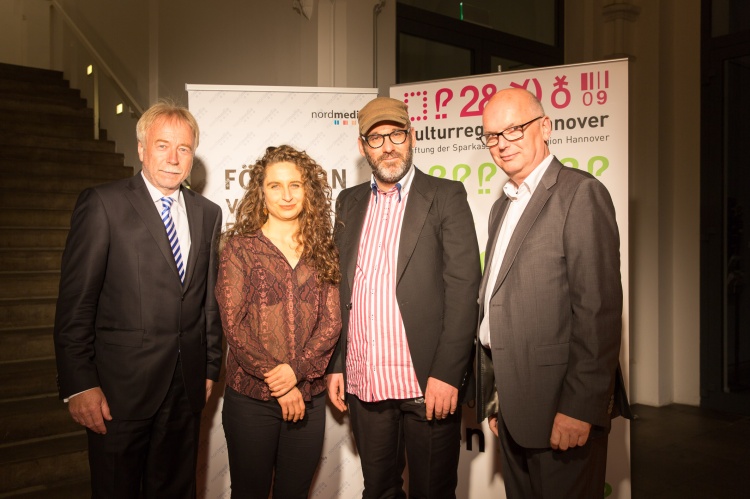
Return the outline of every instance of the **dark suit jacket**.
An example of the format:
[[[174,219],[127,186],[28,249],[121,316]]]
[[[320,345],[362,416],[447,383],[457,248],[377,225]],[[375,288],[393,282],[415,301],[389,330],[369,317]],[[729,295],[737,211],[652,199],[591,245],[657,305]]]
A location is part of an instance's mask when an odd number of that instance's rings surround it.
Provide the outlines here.
[[[478,416],[480,420],[498,409],[513,438],[524,448],[547,448],[554,418],[557,412],[588,422],[608,431],[611,417],[616,413],[613,397],[617,380],[618,410],[628,411],[619,371],[622,301],[618,229],[611,197],[603,184],[586,172],[565,167],[554,158],[540,181],[515,229],[501,265],[488,310],[483,309],[488,276],[486,271],[479,293],[480,319],[488,313],[490,321],[491,353],[478,346]],[[485,262],[491,262],[496,240],[510,200],[503,195],[492,207]],[[493,384],[498,391],[493,402]]]
[[[404,324],[408,343],[420,388],[424,393],[428,377],[435,377],[460,389],[470,378],[472,347],[478,307],[472,293],[477,293],[480,277],[480,266],[477,238],[465,188],[461,183],[429,176],[416,169],[411,186],[400,235],[397,269],[397,300]],[[341,191],[337,201],[336,243],[339,250],[341,271],[340,297],[342,317],[342,332],[328,372],[344,373],[353,284],[361,234],[371,194],[370,182]]]
[[[184,285],[180,281],[162,221],[142,177],[139,173],[133,177],[85,190],[78,199],[62,261],[62,270],[54,333],[60,396],[64,397],[101,385],[115,419],[144,419],[153,415],[164,398],[171,381],[179,354],[188,398],[194,411],[200,411],[205,403],[205,379],[218,380],[222,355],[220,319],[214,293],[217,272],[216,241],[221,231],[221,212],[218,206],[190,190],[183,189],[191,239]]]

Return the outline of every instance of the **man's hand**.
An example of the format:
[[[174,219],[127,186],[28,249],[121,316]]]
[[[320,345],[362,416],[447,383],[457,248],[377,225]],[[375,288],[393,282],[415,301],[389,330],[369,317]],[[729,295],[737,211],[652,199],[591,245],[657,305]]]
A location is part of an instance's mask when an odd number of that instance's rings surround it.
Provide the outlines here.
[[[345,403],[345,396],[344,377],[342,373],[334,373],[326,375],[328,394],[329,398],[333,404],[339,411],[344,412],[348,409]]]
[[[488,424],[489,428],[496,437],[499,437],[498,422],[498,414],[493,414],[488,417]]]
[[[592,424],[588,423],[565,415],[561,413],[556,413],[550,438],[550,444],[553,449],[563,451],[578,446],[582,446],[587,442]]]
[[[445,419],[450,414],[454,414],[456,410],[458,398],[458,389],[436,378],[429,377],[427,383],[425,394],[426,417],[428,421],[433,419],[433,412],[436,419]]]
[[[206,395],[205,399],[207,403],[212,393],[212,389],[214,382],[210,379],[206,379],[206,386],[205,384]]]
[[[111,421],[112,419],[107,401],[100,387],[96,387],[77,394],[69,399],[69,410],[73,419],[76,423],[80,424],[99,434],[106,434],[107,431],[103,420]]]
[[[280,364],[270,371],[264,374],[266,383],[271,391],[271,395],[278,398],[288,392],[297,385],[297,379],[291,367],[287,364]]]
[[[298,388],[294,387],[283,395],[277,398],[278,402],[282,409],[283,421],[292,421],[296,423],[304,417],[305,407],[303,397]]]

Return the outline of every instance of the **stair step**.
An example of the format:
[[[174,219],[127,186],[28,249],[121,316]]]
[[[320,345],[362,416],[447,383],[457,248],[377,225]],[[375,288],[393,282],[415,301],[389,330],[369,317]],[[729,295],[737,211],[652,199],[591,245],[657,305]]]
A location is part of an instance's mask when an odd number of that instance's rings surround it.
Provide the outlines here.
[[[112,180],[125,178],[133,175],[133,169],[122,165],[114,166],[104,166],[96,164],[83,164],[79,161],[73,162],[59,162],[3,159],[0,162],[0,178],[24,177],[33,176],[38,184],[42,175],[45,179],[49,177],[56,178],[61,177]]]
[[[60,74],[60,78],[56,79],[52,82],[45,82],[23,81],[16,79],[8,79],[0,77],[0,94],[4,95],[16,93],[32,96],[43,94],[50,96],[81,98],[80,90],[71,88],[66,85]]]
[[[80,194],[84,189],[108,182],[108,179],[96,178],[74,178],[58,176],[45,178],[45,182],[41,182],[37,179],[32,177],[16,177],[0,175],[0,189],[4,191],[13,190],[42,193],[47,192],[64,192]],[[3,243],[0,243],[1,248]]]
[[[87,438],[84,431],[79,431],[72,434],[50,439],[44,439],[27,443],[23,442],[3,447],[0,453],[0,493],[14,491],[20,491],[27,488],[36,487],[42,484],[51,484],[64,481],[85,481],[89,474],[87,446]]]
[[[79,431],[83,428],[73,421],[66,404],[56,396],[45,396],[27,399],[20,399],[0,402],[0,440],[5,444],[31,439],[35,439]]]
[[[48,326],[28,328],[6,329],[0,330],[0,362],[17,361],[20,359],[48,359],[54,356],[53,325]]]
[[[0,79],[5,80],[12,80],[24,82],[28,82],[50,84],[57,84],[63,86],[68,87],[68,82],[63,79],[63,72],[51,70],[17,65],[5,63],[0,63]]]
[[[7,145],[60,150],[67,150],[79,152],[87,151],[94,152],[115,153],[115,143],[110,141],[95,140],[92,138],[80,139],[65,137],[53,137],[49,136],[15,132],[9,132],[0,135],[0,146]]]
[[[5,145],[3,148],[3,155],[5,159],[9,159],[25,161],[47,162],[78,163],[106,166],[118,166],[122,167],[124,164],[124,155],[119,153],[90,151],[75,151],[63,149],[56,149],[36,147],[31,147],[19,145]]]
[[[9,191],[0,190],[0,208],[34,208],[52,210],[72,210],[75,206],[78,195],[75,193],[61,193],[53,192],[42,195],[33,192]]]
[[[51,210],[35,209],[7,208],[0,211],[0,226],[9,227],[56,227],[69,228],[71,216],[73,210]]]
[[[0,99],[0,109],[4,111],[17,112],[22,112],[36,114],[47,114],[57,116],[84,117],[89,119],[93,127],[93,110],[83,106],[73,106],[66,104],[12,100],[4,100]]]
[[[39,272],[17,271],[0,271],[0,299],[5,298],[30,298],[40,296],[56,296],[59,288],[60,275],[60,271],[45,271]]]
[[[31,104],[50,104],[69,107],[75,109],[86,108],[86,100],[82,98],[74,92],[70,91],[65,93],[49,93],[44,90],[45,86],[36,93],[26,90],[22,90],[10,89],[0,90],[0,103],[13,101],[18,102],[25,102]]]
[[[56,296],[47,296],[45,297],[17,298],[4,298],[0,299],[0,329],[41,326],[54,323],[56,300]]]
[[[0,271],[41,271],[60,270],[63,248],[0,248]]]
[[[1,499],[66,499],[91,497],[91,487],[89,477],[87,474],[85,477],[79,477],[54,483],[48,483],[36,485],[25,489],[15,491],[8,495],[0,495]]]
[[[85,134],[81,138],[93,138],[93,117],[85,116],[65,116],[57,114],[47,114],[40,112],[31,113],[20,110],[16,110],[0,109],[0,120],[3,124],[4,129],[11,130],[16,126],[23,126],[36,125],[38,129],[45,130],[44,134],[49,135],[58,135],[63,127],[69,127],[70,129],[85,130]]]
[[[54,358],[26,360],[22,362],[8,362],[0,363],[0,400],[6,399],[44,395],[54,395],[58,393],[56,378],[57,372]],[[0,451],[0,460],[3,453]]]
[[[10,118],[14,121],[6,121],[0,115],[0,133],[4,134],[11,133],[16,133],[40,136],[68,138],[75,139],[92,139],[94,135],[92,122],[87,120],[83,123],[78,124],[72,123],[58,123],[54,126],[50,126],[48,122],[43,121],[39,122],[28,120],[21,120]],[[8,117],[12,115],[5,113]]]
[[[60,499],[83,498],[91,496],[91,487],[89,477],[87,474],[85,477],[79,477],[54,483],[48,483],[40,484],[20,490],[16,490],[8,495],[0,494],[0,498],[5,499]]]
[[[67,228],[55,227],[29,228],[21,227],[0,227],[0,248],[59,248],[65,246],[68,230]]]

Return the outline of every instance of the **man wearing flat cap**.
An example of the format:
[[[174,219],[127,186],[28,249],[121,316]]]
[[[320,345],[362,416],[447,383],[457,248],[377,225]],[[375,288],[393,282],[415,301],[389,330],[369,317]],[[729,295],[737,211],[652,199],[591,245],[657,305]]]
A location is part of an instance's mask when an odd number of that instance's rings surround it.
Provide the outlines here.
[[[479,251],[474,225],[463,183],[428,176],[412,164],[415,137],[405,103],[381,96],[366,104],[359,113],[359,150],[372,169],[372,180],[340,192],[337,202],[336,243],[340,252],[342,333],[329,367],[328,386],[330,400],[341,412],[348,409],[364,476],[364,498],[405,498],[402,475],[408,457],[410,498],[455,498],[460,442],[461,405],[471,371],[473,342],[478,310],[476,298],[480,279]]]

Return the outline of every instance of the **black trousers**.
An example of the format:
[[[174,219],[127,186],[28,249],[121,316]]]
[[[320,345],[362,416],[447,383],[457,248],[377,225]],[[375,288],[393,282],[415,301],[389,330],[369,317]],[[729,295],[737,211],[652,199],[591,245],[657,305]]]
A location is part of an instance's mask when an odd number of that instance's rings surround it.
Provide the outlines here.
[[[500,443],[502,473],[507,499],[603,499],[604,493],[607,454],[608,434],[604,429],[594,427],[586,444],[563,451],[557,451],[550,448],[536,449],[524,448],[514,441],[502,419],[499,414],[498,423]]]
[[[164,401],[154,416],[145,420],[120,420],[104,421],[108,432],[102,436],[87,429],[92,492],[92,499],[161,499],[165,498],[192,499],[196,497],[196,471],[200,424],[200,414],[192,411],[184,387],[179,359],[171,383]]]
[[[424,399],[390,400],[370,403],[361,401],[349,393],[347,398],[353,433],[360,457],[364,479],[363,499],[405,498],[402,475],[408,459],[408,486],[410,499],[430,499],[455,498],[460,444],[461,408],[446,419],[427,421]]]
[[[296,423],[283,421],[281,408],[275,398],[269,401],[256,400],[241,394],[227,386],[225,391],[222,418],[226,438],[231,482],[232,499],[267,499],[273,482],[273,499],[306,499],[320,458],[324,438],[326,414],[325,392],[315,396],[306,405],[304,418]]]

